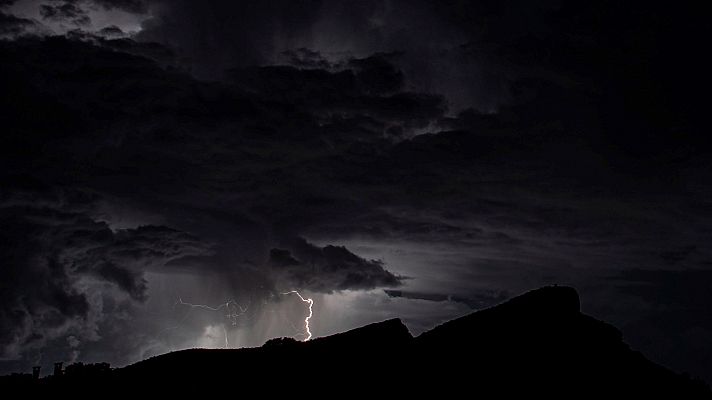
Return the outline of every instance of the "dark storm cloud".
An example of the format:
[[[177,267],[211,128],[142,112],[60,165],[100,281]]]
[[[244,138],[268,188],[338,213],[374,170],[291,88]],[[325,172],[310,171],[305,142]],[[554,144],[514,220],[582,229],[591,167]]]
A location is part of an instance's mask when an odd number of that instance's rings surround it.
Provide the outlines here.
[[[324,247],[318,247],[301,238],[295,238],[285,243],[288,250],[275,248],[270,251],[270,263],[278,276],[297,288],[302,288],[317,292],[330,293],[336,290],[367,290],[379,287],[389,287],[401,285],[402,278],[386,270],[383,263],[377,260],[367,260],[354,254],[344,247],[328,245]]]
[[[163,227],[145,226],[134,229],[111,230],[107,224],[91,217],[91,211],[97,199],[92,194],[48,188],[41,185],[14,187],[6,185],[12,181],[5,180],[4,193],[0,202],[1,238],[0,252],[3,256],[1,275],[0,324],[4,327],[0,339],[2,359],[16,359],[29,350],[41,348],[52,340],[71,335],[77,340],[99,340],[98,324],[111,318],[108,301],[143,301],[148,297],[144,272],[181,257],[206,253],[208,247],[187,234]]]
[[[303,108],[319,117],[323,118],[320,123],[334,126],[328,130],[340,131],[350,130],[355,134],[368,131],[369,126],[378,129],[376,137],[382,137],[387,128],[402,130],[427,127],[428,123],[439,118],[445,111],[444,99],[440,96],[436,95],[403,91],[403,74],[387,59],[388,55],[378,54],[366,58],[349,60],[346,65],[333,71],[322,69],[304,69],[288,66],[253,67],[230,70],[231,81],[240,87],[255,93],[266,100],[277,101]]]
[[[188,57],[196,73],[205,76],[220,76],[224,69],[238,65],[249,65],[261,63],[268,59],[271,52],[286,50],[282,48],[277,50],[273,38],[277,35],[287,37],[300,34],[309,28],[317,16],[316,11],[321,2],[317,0],[254,2],[223,0],[200,3],[188,0],[179,1],[156,1],[151,3],[153,7],[153,18],[145,23],[139,38],[167,44],[180,50],[184,56]]]
[[[324,57],[323,57],[321,53],[317,51],[302,47],[294,50],[286,50],[281,53],[286,59],[289,64],[298,68],[313,69],[321,69],[328,70],[335,67],[335,65]]]
[[[558,1],[535,2],[517,1],[505,5],[482,1],[448,1],[363,1],[356,4],[345,1],[320,2],[260,3],[260,7],[250,3],[220,1],[207,4],[165,3],[158,9],[156,19],[141,33],[147,38],[175,45],[200,70],[212,70],[214,77],[230,66],[270,62],[282,51],[304,47],[329,55],[331,63],[345,54],[360,57],[377,52],[402,51],[401,63],[413,87],[446,95],[458,110],[472,105],[490,110],[510,102],[512,84],[524,78],[551,81],[568,88],[585,87],[599,92],[606,113],[626,123],[627,139],[614,134],[609,139],[617,140],[630,151],[655,130],[659,133],[660,121],[690,124],[676,117],[683,89],[694,83],[688,74],[679,74],[674,63],[695,56],[696,38],[705,37],[705,24],[693,6],[681,6],[669,12],[662,4],[639,8],[608,2],[583,5],[564,4]],[[671,99],[654,107],[641,93]],[[657,94],[650,92],[648,83],[664,77],[670,83],[656,87]],[[698,62],[686,65],[698,78],[704,70]],[[617,114],[622,108],[626,109],[627,118]]]
[[[534,30],[539,41],[546,32],[545,22],[556,9],[555,2],[517,2],[511,7],[497,6],[487,2],[431,1],[361,1],[357,3],[341,0],[325,2],[319,1],[273,2],[216,1],[205,3],[153,1],[153,19],[146,23],[139,37],[170,44],[187,57],[195,72],[202,76],[219,77],[224,70],[233,66],[274,63],[285,50],[294,65],[323,67],[348,57],[360,57],[379,52],[400,51],[404,53],[399,64],[406,68],[409,84],[420,90],[443,93],[459,108],[474,105],[492,109],[508,97],[507,87],[513,76],[520,75],[517,66],[509,60],[520,51],[518,40],[524,40]],[[292,51],[300,48],[311,49],[314,53]],[[327,57],[314,58],[317,53]]]
[[[126,36],[128,35],[124,32],[118,27],[114,25],[112,25],[107,27],[103,28],[97,32],[98,35],[103,37],[112,39],[115,38],[121,38]]]
[[[76,1],[66,1],[64,2],[58,2],[58,4],[53,3],[40,5],[40,15],[46,20],[60,22],[67,22],[79,26],[89,25],[91,22],[86,10],[82,9],[77,3]]]
[[[22,34],[36,27],[35,21],[25,18],[23,18],[1,12],[0,13],[0,38],[11,38]]]
[[[133,13],[140,14],[147,13],[149,5],[149,0],[91,0],[92,3],[100,5],[108,9],[118,9]]]

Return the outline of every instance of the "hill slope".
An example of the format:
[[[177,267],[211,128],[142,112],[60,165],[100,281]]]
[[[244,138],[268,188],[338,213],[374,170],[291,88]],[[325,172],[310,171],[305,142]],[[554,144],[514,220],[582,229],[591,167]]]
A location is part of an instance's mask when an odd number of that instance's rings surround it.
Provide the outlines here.
[[[119,390],[143,388],[173,393],[224,388],[252,391],[260,390],[269,395],[306,395],[313,396],[365,394],[413,395],[430,393],[439,395],[522,394],[552,397],[645,396],[684,398],[712,398],[708,387],[699,381],[680,375],[651,362],[627,346],[616,328],[581,313],[578,295],[574,289],[566,287],[546,287],[532,291],[501,304],[445,323],[414,338],[400,320],[394,319],[369,325],[343,333],[302,343],[289,339],[273,339],[260,348],[228,350],[193,349],[169,353],[99,375],[75,374],[36,382],[28,387],[77,389],[97,386]]]

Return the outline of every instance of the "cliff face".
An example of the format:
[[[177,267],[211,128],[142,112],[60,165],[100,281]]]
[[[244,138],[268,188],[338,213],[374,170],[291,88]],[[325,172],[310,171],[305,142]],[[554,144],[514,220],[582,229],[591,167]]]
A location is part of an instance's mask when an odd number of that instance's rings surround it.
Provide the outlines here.
[[[689,380],[647,360],[639,353],[632,350],[623,342],[621,334],[615,327],[581,313],[579,297],[572,287],[545,287],[527,293],[497,306],[448,322],[429,331],[414,339],[411,354],[441,367],[437,369],[438,380],[453,377],[460,381],[468,381],[492,390],[508,392],[531,391],[556,395],[579,397],[584,394],[613,395],[686,397],[705,396],[706,389],[703,384]],[[466,366],[454,364],[451,360],[463,360]]]
[[[626,345],[616,328],[581,313],[578,295],[574,289],[566,287],[547,287],[532,291],[497,306],[450,321],[414,338],[400,320],[393,319],[304,343],[288,339],[273,339],[260,348],[229,350],[192,349],[158,356],[92,379],[59,379],[35,386],[67,389],[95,385],[122,389],[138,387],[178,393],[197,388],[233,387],[251,391],[264,390],[266,394],[331,396],[345,394],[436,395],[544,395],[549,397],[646,396],[681,398],[712,398],[709,389],[702,383],[674,373],[649,361]]]

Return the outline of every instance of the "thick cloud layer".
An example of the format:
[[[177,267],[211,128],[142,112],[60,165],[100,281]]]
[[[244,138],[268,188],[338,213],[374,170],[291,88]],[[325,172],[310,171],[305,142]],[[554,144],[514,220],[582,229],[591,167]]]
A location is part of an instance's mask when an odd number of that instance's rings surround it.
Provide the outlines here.
[[[148,2],[143,0],[92,0],[93,3],[100,5],[106,8],[111,9],[115,8],[134,13],[146,13],[148,10]]]
[[[2,226],[0,251],[3,256],[1,273],[0,324],[3,328],[0,338],[0,358],[5,359],[16,359],[29,350],[41,348],[56,338],[73,338],[71,347],[76,347],[83,340],[95,341],[101,338],[98,325],[110,318],[122,302],[144,302],[148,295],[143,272],[164,266],[169,261],[187,256],[207,253],[209,247],[185,233],[161,226],[141,226],[137,228],[113,230],[105,223],[92,218],[91,214],[95,199],[91,194],[60,190],[33,190],[19,190],[4,195],[0,204],[0,221]]]
[[[4,97],[4,122],[13,128],[3,139],[6,190],[13,207],[32,207],[25,218],[14,209],[11,214],[21,219],[6,222],[25,227],[36,214],[50,213],[56,219],[51,230],[43,224],[26,233],[14,232],[8,254],[16,242],[31,243],[31,235],[41,235],[46,242],[27,253],[48,254],[43,265],[57,265],[58,277],[47,276],[64,289],[62,301],[76,301],[78,306],[57,313],[73,322],[62,321],[62,329],[34,345],[27,339],[30,327],[7,338],[8,357],[18,356],[64,334],[80,340],[99,340],[98,326],[114,312],[103,308],[104,300],[75,289],[75,282],[96,281],[112,284],[119,298],[139,303],[147,298],[145,273],[201,275],[203,271],[236,280],[233,289],[251,293],[252,313],[279,291],[295,289],[326,293],[345,290],[361,290],[400,285],[400,281],[379,262],[366,260],[337,245],[320,248],[296,240],[290,248],[304,263],[277,271],[269,266],[269,250],[323,208],[319,204],[297,201],[295,210],[281,204],[296,197],[319,199],[322,195],[296,170],[290,171],[284,166],[336,155],[356,142],[387,143],[386,127],[411,122],[404,110],[398,120],[389,121],[390,114],[377,113],[375,105],[399,93],[394,90],[366,89],[367,82],[346,97],[341,108],[351,110],[349,117],[333,117],[334,111],[307,104],[295,104],[231,85],[199,82],[182,72],[164,70],[151,60],[116,50],[136,52],[145,47],[129,40],[82,35],[70,40],[64,38],[26,39],[4,43],[4,76],[18,78],[2,82],[12,97]],[[65,211],[65,203],[51,204],[41,196],[24,193],[22,187],[28,179],[39,184],[58,183],[79,194],[87,186],[92,194],[86,209]],[[327,141],[325,135],[332,130],[319,125],[330,120],[364,120],[367,128],[342,133]],[[15,289],[7,294],[14,297],[33,283],[25,280],[8,282]],[[31,326],[39,316],[28,311],[22,317]],[[27,270],[28,260],[23,259],[10,269]],[[360,65],[358,71],[343,70],[352,77],[367,69]],[[52,308],[51,299],[43,298],[44,307]],[[39,323],[33,330],[41,332],[48,327]],[[41,84],[30,77],[43,76]],[[83,327],[94,335],[78,331]],[[315,81],[316,86],[329,78]]]
[[[67,23],[79,26],[88,25],[90,22],[90,18],[84,10],[72,2],[65,2],[58,5],[47,5],[45,4],[40,6],[40,14],[43,19],[58,22],[67,22]]]
[[[320,248],[309,243],[302,238],[296,238],[286,243],[289,250],[276,248],[270,251],[270,263],[277,275],[291,283],[296,287],[318,292],[330,293],[336,290],[366,290],[384,286],[391,287],[400,285],[402,279],[385,270],[382,262],[375,260],[367,260],[352,253],[343,246],[327,246]]]
[[[33,31],[37,26],[36,22],[32,20],[5,13],[0,10],[0,39],[13,38],[24,34]]]

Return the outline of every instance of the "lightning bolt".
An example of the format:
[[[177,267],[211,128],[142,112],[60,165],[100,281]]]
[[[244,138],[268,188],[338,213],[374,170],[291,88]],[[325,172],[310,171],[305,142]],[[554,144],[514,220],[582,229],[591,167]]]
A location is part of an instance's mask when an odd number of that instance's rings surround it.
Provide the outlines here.
[[[233,326],[237,326],[237,318],[241,316],[247,312],[249,305],[244,307],[233,300],[230,300],[215,307],[213,307],[203,304],[196,304],[185,302],[179,297],[175,305],[179,305],[187,306],[191,308],[198,308],[216,312],[227,308],[228,314],[224,315],[231,321]],[[223,323],[223,329],[225,337],[225,348],[229,348],[229,344],[227,330]],[[231,306],[234,308],[231,310]]]
[[[222,327],[223,327],[225,342],[225,349],[227,349],[229,348],[229,344],[227,330],[225,327],[224,323],[223,325]]]
[[[223,309],[227,309],[229,313],[224,316],[231,320],[233,326],[237,326],[237,318],[246,313],[249,308],[249,303],[245,308],[238,303],[233,300],[229,300],[226,302],[221,304],[216,307],[212,307],[207,305],[201,304],[196,304],[184,302],[179,296],[176,306],[178,304],[194,308],[198,308],[205,309],[211,311],[219,311]],[[231,311],[230,306],[234,306]]]
[[[292,290],[292,291],[281,293],[283,295],[296,294],[302,302],[308,303],[308,308],[309,312],[307,317],[304,320],[306,336],[304,340],[305,342],[311,339],[312,335],[310,330],[309,321],[312,317],[313,313],[312,307],[314,303],[313,299],[309,298],[304,298],[297,290]]]

